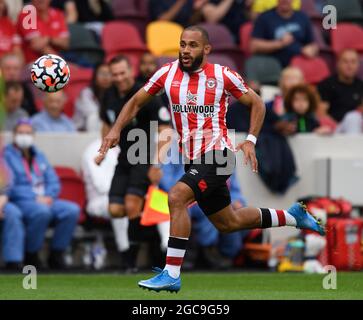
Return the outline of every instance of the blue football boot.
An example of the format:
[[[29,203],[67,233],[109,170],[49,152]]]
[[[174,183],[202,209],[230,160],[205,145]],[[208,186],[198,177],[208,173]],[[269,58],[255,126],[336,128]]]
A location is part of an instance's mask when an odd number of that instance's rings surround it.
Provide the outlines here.
[[[295,203],[287,210],[296,220],[297,224],[296,228],[303,229],[308,229],[316,232],[323,236],[325,235],[325,231],[323,227],[321,225],[319,220],[315,218],[312,214],[307,211],[307,207],[302,203]]]
[[[176,279],[170,276],[167,270],[163,270],[159,268],[153,268],[153,271],[158,273],[157,275],[147,280],[143,280],[138,282],[139,287],[145,289],[152,290],[158,292],[164,290],[170,292],[174,292],[176,293],[180,290],[181,286],[181,280],[180,276]]]

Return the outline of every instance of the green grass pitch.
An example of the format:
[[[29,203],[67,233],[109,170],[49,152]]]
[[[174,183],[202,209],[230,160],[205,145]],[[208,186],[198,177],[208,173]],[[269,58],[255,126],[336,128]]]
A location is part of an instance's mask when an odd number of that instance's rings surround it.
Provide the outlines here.
[[[275,300],[294,299],[363,299],[363,272],[349,273],[339,272],[337,278],[337,290],[324,290],[322,284],[324,275],[262,273],[233,272],[231,273],[184,273],[182,279],[182,290],[177,294],[152,292],[140,289],[137,285],[137,281],[147,278],[152,274],[122,275],[124,274],[38,274],[36,290],[23,290],[23,276],[17,275],[0,275],[0,299],[24,299],[28,300],[45,299],[79,299],[128,299],[132,300],[165,299],[191,300],[196,299],[215,299],[219,300],[232,299],[271,299]]]

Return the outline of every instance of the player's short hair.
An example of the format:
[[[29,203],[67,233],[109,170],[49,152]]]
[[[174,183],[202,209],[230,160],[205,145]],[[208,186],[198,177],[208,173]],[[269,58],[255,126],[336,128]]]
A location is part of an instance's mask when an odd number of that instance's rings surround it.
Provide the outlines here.
[[[205,43],[206,44],[210,44],[210,41],[208,32],[202,27],[195,25],[184,28],[184,31],[195,31],[200,32]]]
[[[109,66],[125,61],[126,61],[127,65],[131,68],[132,66],[130,60],[126,55],[120,54],[118,55],[117,55],[110,60],[108,64],[109,64]]]

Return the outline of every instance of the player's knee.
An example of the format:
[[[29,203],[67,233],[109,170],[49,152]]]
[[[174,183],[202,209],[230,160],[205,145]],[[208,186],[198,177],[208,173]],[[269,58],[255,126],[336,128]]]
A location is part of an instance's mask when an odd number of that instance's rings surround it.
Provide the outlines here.
[[[183,192],[176,186],[175,186],[169,191],[168,196],[168,200],[169,208],[179,208],[186,207],[187,203],[184,196],[183,197]]]
[[[127,201],[126,199],[125,204],[125,209],[126,213],[129,218],[130,219],[134,219],[140,216],[142,211],[142,203],[137,202],[133,201]]]
[[[123,205],[119,204],[115,204],[111,203],[108,208],[110,216],[113,218],[120,218],[125,216],[125,210]]]
[[[238,230],[239,229],[238,224],[236,220],[232,218],[233,219],[227,219],[224,221],[219,221],[217,225],[216,223],[215,225],[219,232],[224,233],[230,233]]]

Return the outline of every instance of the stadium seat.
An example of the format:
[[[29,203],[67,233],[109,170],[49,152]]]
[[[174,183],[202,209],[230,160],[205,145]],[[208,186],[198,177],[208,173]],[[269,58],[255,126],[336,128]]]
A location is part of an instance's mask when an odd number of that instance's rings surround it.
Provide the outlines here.
[[[92,68],[85,68],[69,63],[70,71],[71,76],[69,84],[65,86],[64,91],[67,97],[67,101],[64,108],[64,113],[70,117],[72,117],[74,112],[74,102],[78,97],[82,89],[90,84],[93,72]]]
[[[238,72],[239,70],[237,66],[233,60],[227,56],[222,54],[210,54],[208,57],[208,61],[212,63],[220,64],[220,65],[229,67],[230,69]]]
[[[337,18],[338,22],[344,21],[353,22],[362,22],[363,20],[363,12],[362,7],[359,1],[360,0],[327,0],[325,5],[331,5],[335,7],[337,11]]]
[[[349,48],[354,49],[360,52],[363,52],[363,28],[357,25],[349,23],[339,23],[336,29],[331,29],[331,42],[332,48],[335,54],[339,54],[343,50]]]
[[[250,46],[250,41],[253,28],[253,23],[251,22],[247,22],[241,26],[239,31],[240,43],[239,45],[241,50],[245,56],[246,57],[247,57],[251,55]]]
[[[112,10],[113,8],[113,13],[116,18],[123,18],[131,16],[139,16],[141,15],[136,6],[135,0],[114,0],[111,2]]]
[[[146,28],[146,39],[147,45],[149,49],[154,55],[159,56],[178,56],[180,36],[183,30],[183,27],[177,23],[165,21],[156,21],[148,24]]]
[[[72,168],[69,167],[55,166],[54,169],[58,176],[60,180],[61,184],[61,192],[59,198],[62,199],[71,201],[76,203],[81,207],[81,212],[78,223],[82,223],[85,221],[86,217],[85,213],[86,197],[85,189],[83,180],[79,174]]]
[[[232,59],[233,59],[238,68],[242,69],[244,61],[244,58],[239,48],[235,43],[231,34],[227,27],[222,24],[213,24],[206,23],[202,24],[198,24],[202,27],[209,33],[210,41],[212,48],[212,52],[226,55]]]
[[[330,75],[330,71],[327,65],[323,59],[319,57],[312,58],[308,58],[301,56],[296,56],[291,61],[290,65],[298,68],[303,72],[306,82],[310,84],[316,84],[318,83]]]
[[[268,56],[259,55],[255,55],[246,60],[245,69],[245,73],[248,80],[251,81],[251,80],[259,82],[261,84],[269,84],[274,85],[278,83],[280,77],[281,71],[281,66],[279,62],[275,58]]]
[[[106,60],[110,60],[110,56],[120,53],[127,54],[131,54],[141,56],[147,49],[137,29],[130,23],[117,21],[105,23],[102,33],[102,46],[106,52]]]
[[[68,61],[73,62],[86,67],[89,66],[93,66],[103,61],[104,57],[104,52],[97,42],[94,35],[91,31],[87,29],[81,24],[75,23],[77,24],[69,24],[68,26],[70,33],[70,48],[64,54],[65,59]]]
[[[163,66],[163,65],[174,61],[178,58],[175,57],[165,56],[161,56],[157,58],[157,63],[159,67]]]
[[[302,11],[311,18],[316,19],[320,19],[321,17],[321,13],[318,12],[316,6],[315,1],[313,0],[304,0],[302,1],[301,2],[301,11]]]

